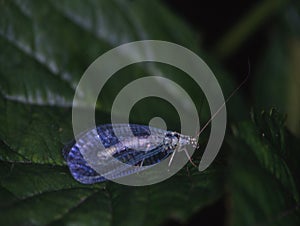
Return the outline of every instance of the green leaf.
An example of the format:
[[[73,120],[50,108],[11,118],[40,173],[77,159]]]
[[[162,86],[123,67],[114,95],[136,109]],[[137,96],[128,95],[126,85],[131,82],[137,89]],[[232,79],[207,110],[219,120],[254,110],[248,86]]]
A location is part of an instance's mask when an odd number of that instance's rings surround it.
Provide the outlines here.
[[[230,161],[230,171],[228,178],[232,214],[231,219],[232,225],[298,225],[300,221],[299,208],[299,188],[296,181],[299,176],[299,172],[291,171],[294,169],[290,162],[290,158],[295,158],[294,154],[296,147],[292,147],[292,149],[287,149],[286,140],[286,132],[284,126],[285,118],[275,110],[273,108],[269,113],[253,114],[253,122],[246,122],[233,129],[236,136],[231,142],[233,149],[233,154]]]
[[[73,179],[63,158],[61,151],[64,145],[72,139],[71,112],[72,101],[76,86],[84,71],[96,58],[108,50],[123,43],[144,39],[158,39],[175,42],[198,52],[195,33],[157,1],[98,1],[94,0],[82,1],[45,1],[41,2],[31,0],[19,1],[2,0],[0,4],[0,69],[0,225],[9,225],[158,225],[170,218],[184,221],[201,208],[214,202],[223,194],[222,177],[222,169],[216,166],[202,173],[194,169],[185,168],[177,175],[159,184],[143,188],[127,187],[109,182],[92,185],[81,185]],[[109,81],[103,92],[105,96],[99,97],[96,116],[99,123],[107,123],[110,119],[109,111],[113,98],[123,85],[129,81],[142,75],[151,75],[149,64],[142,64],[121,70],[122,80],[118,74]],[[166,70],[169,76],[181,85],[189,87],[188,91],[192,96],[201,100],[201,93],[196,85],[182,76],[182,72],[164,65],[155,64],[150,67],[163,74]],[[138,110],[133,116],[137,122],[147,121],[147,115],[140,112],[153,108],[148,104],[147,108]],[[176,127],[177,116],[171,112],[167,113],[171,126]],[[155,106],[160,109],[161,103]]]
[[[66,225],[74,223],[82,225],[100,224],[107,225],[158,225],[167,218],[170,217],[183,221],[195,211],[219,198],[222,193],[222,187],[220,177],[220,171],[215,169],[199,174],[195,168],[187,174],[185,168],[181,173],[162,183],[147,187],[136,188],[134,187],[127,187],[108,182],[95,185],[82,185],[76,182],[70,175],[66,167],[61,167],[50,165],[43,165],[19,163],[2,163],[0,164],[1,173],[0,177],[1,181],[0,197],[3,201],[1,202],[0,223],[8,225],[32,224],[37,225],[51,224],[56,225]]]
[[[27,103],[46,105],[71,106],[74,90],[85,69],[99,56],[111,48],[124,43],[144,39],[156,39],[176,42],[194,50],[196,46],[193,33],[157,2],[142,3],[138,1],[129,1],[125,2],[115,1],[97,1],[91,0],[84,3],[80,1],[64,1],[52,1],[39,2],[31,1],[1,1],[0,36],[1,53],[0,63],[2,70],[6,73],[2,73],[1,91],[6,98]],[[175,25],[166,25],[170,19]],[[16,75],[18,75],[18,84],[14,84]],[[165,22],[157,26],[157,20]],[[149,8],[155,9],[150,14]],[[180,33],[174,31],[179,28]],[[154,17],[153,12],[158,13]]]

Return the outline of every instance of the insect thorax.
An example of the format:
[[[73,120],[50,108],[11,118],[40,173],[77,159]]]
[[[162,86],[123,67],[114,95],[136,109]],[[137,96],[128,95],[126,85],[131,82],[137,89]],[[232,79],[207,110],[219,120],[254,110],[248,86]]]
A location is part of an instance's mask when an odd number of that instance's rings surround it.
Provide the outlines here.
[[[180,148],[185,146],[190,145],[196,146],[197,142],[196,139],[189,136],[184,135],[174,132],[168,132],[165,134],[164,143],[165,149],[167,150],[179,148],[180,150]]]
[[[167,132],[165,135],[164,139],[163,144],[165,148],[165,150],[170,150],[170,149],[174,150],[178,146],[180,134],[179,134],[175,132]]]

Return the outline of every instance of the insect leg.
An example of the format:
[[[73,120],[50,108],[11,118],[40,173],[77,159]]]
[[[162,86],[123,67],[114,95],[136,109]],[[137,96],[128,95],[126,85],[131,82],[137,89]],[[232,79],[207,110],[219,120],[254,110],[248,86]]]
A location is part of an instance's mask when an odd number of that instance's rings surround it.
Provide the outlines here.
[[[176,149],[175,149],[171,156],[168,166],[170,167],[171,164],[175,155],[176,151]]]
[[[182,148],[182,149],[185,153],[191,164],[195,167],[197,167],[197,166],[192,160],[188,153],[186,148]]]
[[[143,159],[140,164],[140,167],[142,167],[145,159]]]

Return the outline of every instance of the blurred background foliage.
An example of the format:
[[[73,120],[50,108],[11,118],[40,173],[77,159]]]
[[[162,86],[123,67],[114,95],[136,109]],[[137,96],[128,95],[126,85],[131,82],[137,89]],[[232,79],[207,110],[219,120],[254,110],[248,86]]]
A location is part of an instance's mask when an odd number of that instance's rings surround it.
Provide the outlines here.
[[[300,125],[300,5],[298,1],[270,0],[234,3],[209,1],[197,7],[193,1],[168,0],[160,1],[89,0],[85,1],[53,0],[42,1],[26,0],[0,0],[0,186],[0,225],[300,225],[299,201],[300,171],[299,165]],[[81,185],[72,178],[62,157],[61,151],[64,145],[73,138],[71,120],[72,100],[77,83],[88,66],[99,56],[110,49],[124,43],[144,39],[156,39],[174,42],[190,49],[203,58],[217,77],[225,96],[229,95],[249,73],[250,77],[246,84],[227,104],[228,120],[227,134],[222,148],[216,160],[207,170],[201,173],[189,164],[173,177],[156,185],[144,187],[128,187],[109,182],[92,185]],[[124,86],[134,79],[156,73],[162,74],[184,87],[195,103],[203,124],[211,116],[200,88],[182,72],[170,66],[157,63],[142,63],[129,66],[117,72],[107,83],[99,95],[97,104],[96,121],[100,124],[110,122],[110,108],[115,97]],[[147,124],[152,117],[159,116],[165,120],[169,129],[179,130],[179,118],[174,108],[160,98],[147,98],[137,103],[132,110],[130,117],[131,122]],[[192,160],[198,163],[210,133],[207,129],[200,138],[200,147],[194,155]]]

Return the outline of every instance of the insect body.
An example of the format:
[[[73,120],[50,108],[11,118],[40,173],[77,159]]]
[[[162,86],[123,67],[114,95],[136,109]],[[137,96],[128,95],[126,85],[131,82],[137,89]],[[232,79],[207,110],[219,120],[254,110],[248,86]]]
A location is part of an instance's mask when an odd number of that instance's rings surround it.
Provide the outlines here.
[[[184,147],[188,145],[192,145],[196,148],[198,136],[202,133],[225,106],[225,105],[247,80],[250,73],[250,64],[249,71],[247,76],[211,117],[198,133],[195,138],[177,133],[143,125],[129,124],[109,124],[101,125],[96,128],[83,133],[77,138],[77,142],[74,141],[63,149],[63,154],[71,173],[76,180],[85,184],[90,184],[104,181],[108,179],[114,179],[122,177],[145,170],[172,155],[169,164],[171,163],[176,151],[184,150],[189,159],[189,156]],[[87,152],[92,156],[88,163],[83,156],[83,152],[85,157]],[[91,164],[92,161],[97,167],[97,172]],[[124,164],[115,164],[118,162],[126,163]],[[99,170],[105,173],[100,175]]]
[[[114,179],[132,174],[146,169],[158,163],[171,155],[171,161],[176,151],[182,150],[185,146],[190,145],[196,146],[198,140],[189,136],[182,135],[178,133],[164,130],[143,125],[129,124],[105,124],[81,134],[77,139],[77,142],[74,141],[63,149],[63,154],[71,173],[76,180],[85,184],[90,184],[105,181],[107,177]],[[104,174],[100,175],[85,159],[82,154],[88,152],[94,155],[93,160]],[[110,161],[112,158],[126,164],[119,165],[114,161]],[[102,145],[98,145],[100,140]]]

